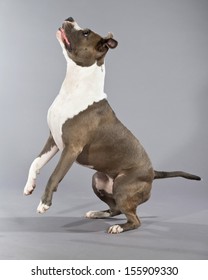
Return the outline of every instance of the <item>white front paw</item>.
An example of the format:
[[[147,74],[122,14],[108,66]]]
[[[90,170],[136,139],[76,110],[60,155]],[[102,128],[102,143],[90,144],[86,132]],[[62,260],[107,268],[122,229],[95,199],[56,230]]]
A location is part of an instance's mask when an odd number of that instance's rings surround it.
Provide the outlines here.
[[[47,205],[42,203],[42,202],[41,200],[38,206],[37,211],[37,212],[42,214],[46,212],[46,211],[51,207]]]
[[[34,179],[32,179],[32,180],[27,182],[25,188],[24,189],[24,193],[23,191],[24,195],[28,195],[32,194],[32,193],[36,186],[36,183]]]
[[[123,228],[119,225],[113,225],[115,226],[111,226],[108,230],[108,233],[115,234],[117,234],[123,232]]]

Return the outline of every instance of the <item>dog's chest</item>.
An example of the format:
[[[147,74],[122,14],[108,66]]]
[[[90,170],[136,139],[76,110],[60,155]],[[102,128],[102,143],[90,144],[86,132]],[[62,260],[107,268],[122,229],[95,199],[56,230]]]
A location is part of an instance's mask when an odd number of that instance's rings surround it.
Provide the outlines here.
[[[69,119],[71,119],[78,114],[86,109],[95,102],[97,102],[105,98],[106,98],[106,94],[103,92],[92,91],[90,90],[84,89],[69,91],[64,87],[62,87],[60,92],[52,104],[48,111],[47,119],[49,128],[56,144],[61,151],[63,150],[64,146],[62,139],[62,128],[64,123]],[[77,128],[77,133],[79,133],[79,128]]]

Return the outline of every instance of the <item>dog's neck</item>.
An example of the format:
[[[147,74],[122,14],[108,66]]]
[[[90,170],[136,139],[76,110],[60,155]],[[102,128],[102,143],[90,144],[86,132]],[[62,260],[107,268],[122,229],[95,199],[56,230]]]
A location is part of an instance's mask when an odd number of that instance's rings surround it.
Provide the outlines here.
[[[65,93],[74,95],[75,93],[92,94],[98,96],[102,95],[104,92],[105,66],[106,65],[98,66],[97,63],[96,63],[91,66],[87,67],[83,67],[76,64],[73,60],[69,59],[67,59],[67,69],[65,79],[62,85],[60,94],[61,93]]]

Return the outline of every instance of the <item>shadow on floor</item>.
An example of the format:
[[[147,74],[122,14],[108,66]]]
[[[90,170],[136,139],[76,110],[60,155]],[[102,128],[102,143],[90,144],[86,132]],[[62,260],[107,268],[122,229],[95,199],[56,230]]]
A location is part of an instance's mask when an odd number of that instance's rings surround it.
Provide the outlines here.
[[[10,217],[0,218],[0,232],[51,232],[49,233],[58,232],[75,232],[79,233],[90,232],[96,232],[105,231],[111,224],[124,223],[126,218],[122,215],[121,217],[105,219],[89,219],[82,217],[23,217]],[[152,216],[143,218],[146,219],[151,219],[151,224],[156,217]]]

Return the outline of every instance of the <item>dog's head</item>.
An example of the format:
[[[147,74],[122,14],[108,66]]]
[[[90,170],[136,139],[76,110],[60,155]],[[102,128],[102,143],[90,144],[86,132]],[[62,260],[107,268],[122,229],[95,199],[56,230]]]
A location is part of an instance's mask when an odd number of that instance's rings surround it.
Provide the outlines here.
[[[72,59],[76,64],[80,66],[87,67],[92,65],[96,62],[100,67],[104,62],[104,58],[110,47],[112,49],[116,47],[118,43],[113,37],[112,33],[108,33],[107,37],[102,37],[89,29],[81,29],[78,25],[74,20],[75,19],[71,18],[66,19],[63,24],[61,28],[57,31],[57,38],[59,41],[63,50],[64,55],[67,61]]]

